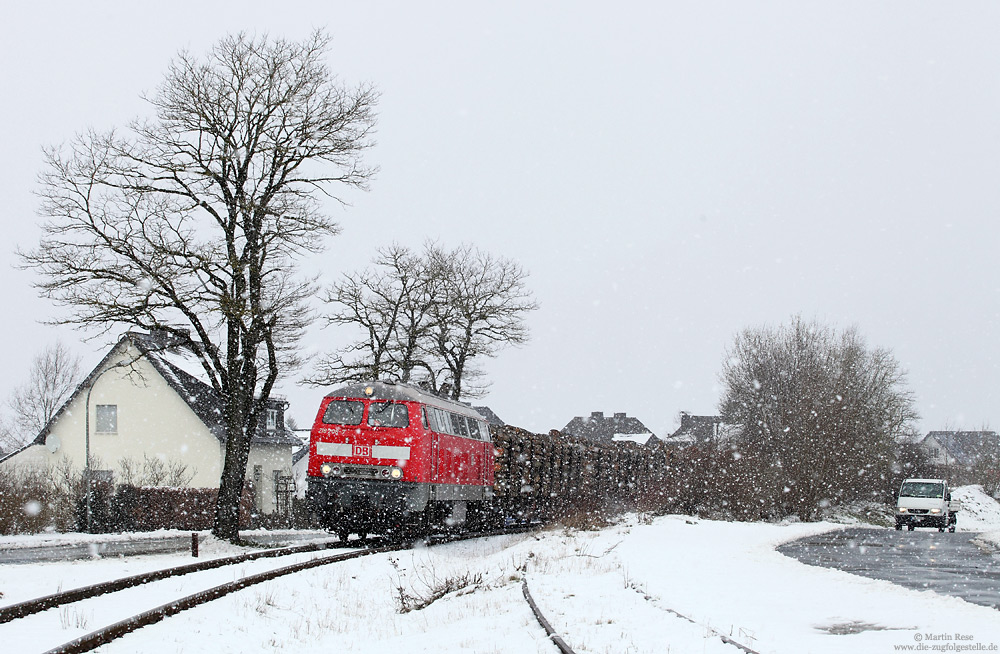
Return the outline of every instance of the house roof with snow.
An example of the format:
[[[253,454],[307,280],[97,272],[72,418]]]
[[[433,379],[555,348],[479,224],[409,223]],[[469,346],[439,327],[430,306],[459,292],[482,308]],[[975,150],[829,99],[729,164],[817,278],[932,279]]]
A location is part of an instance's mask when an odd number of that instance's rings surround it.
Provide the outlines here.
[[[694,415],[687,412],[681,412],[681,425],[677,430],[663,440],[669,445],[685,446],[709,442],[718,442],[728,440],[737,436],[741,430],[739,425],[727,423],[719,416],[710,415],[706,416]]]
[[[957,465],[973,465],[982,457],[989,454],[1000,455],[1000,437],[995,431],[930,431],[921,442],[921,446],[925,448],[932,447],[931,443],[935,442],[942,447]]]
[[[488,406],[475,406],[474,409],[486,420],[489,425],[504,426],[505,422],[493,411]]]
[[[224,443],[226,439],[222,399],[213,387],[189,371],[197,371],[198,363],[190,352],[173,346],[170,337],[164,334],[147,334],[136,332],[127,332],[79,386],[33,441],[31,445],[42,445],[52,427],[75,398],[86,391],[128,344],[133,345],[218,440]],[[252,443],[296,446],[302,443],[286,431],[282,415],[277,422],[279,429],[266,430],[266,416],[263,416],[252,439]],[[269,403],[282,414],[287,403],[278,398],[272,398]]]
[[[652,433],[646,432],[647,433],[631,434],[614,434],[612,438],[612,442],[632,442],[641,445],[647,445],[654,437]]]
[[[642,440],[642,444],[649,444],[657,438],[638,418],[628,416],[624,413],[616,413],[611,416],[606,416],[601,412],[593,412],[587,417],[574,417],[561,431],[566,434],[599,442],[606,443],[631,437],[627,440],[637,441],[641,437],[646,437]]]
[[[297,464],[308,456],[309,450],[309,443],[306,443],[292,453],[292,462],[293,466]]]

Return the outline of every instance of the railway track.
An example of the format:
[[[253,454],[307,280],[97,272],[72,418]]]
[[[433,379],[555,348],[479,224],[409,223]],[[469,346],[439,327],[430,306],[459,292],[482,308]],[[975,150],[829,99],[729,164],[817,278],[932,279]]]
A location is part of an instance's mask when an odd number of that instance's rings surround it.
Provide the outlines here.
[[[46,596],[0,608],[0,624],[7,623],[3,630],[3,640],[17,651],[41,651],[49,653],[88,652],[145,626],[153,624],[178,613],[255,585],[308,569],[375,554],[410,549],[413,543],[374,545],[351,551],[329,554],[323,550],[344,546],[338,542],[305,545],[256,552],[175,567],[113,580]],[[480,537],[524,532],[525,526],[485,533],[433,536],[423,541],[429,545]],[[59,637],[67,628],[86,629],[92,621],[104,626],[68,642],[60,642]],[[134,614],[136,606],[152,607]],[[292,564],[284,564],[288,558],[295,559]],[[30,643],[30,649],[24,649],[24,643]]]
[[[522,579],[522,592],[536,619],[561,654],[576,654],[554,629],[539,608],[530,593],[526,579]]]
[[[335,548],[343,548],[344,544],[339,541],[333,541],[281,548],[277,548],[201,561],[195,563],[143,573],[60,592],[6,606],[0,608],[0,625],[5,623],[56,607],[117,591],[165,579],[266,558],[276,558],[301,553],[315,552]]]

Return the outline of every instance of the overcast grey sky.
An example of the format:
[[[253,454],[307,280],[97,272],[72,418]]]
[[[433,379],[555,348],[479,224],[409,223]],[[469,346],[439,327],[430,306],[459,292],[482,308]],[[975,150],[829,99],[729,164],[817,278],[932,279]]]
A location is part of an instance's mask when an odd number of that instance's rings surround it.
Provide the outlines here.
[[[98,361],[103,341],[83,343],[75,331],[37,324],[59,312],[37,296],[28,273],[12,269],[14,246],[31,247],[38,239],[33,192],[42,145],[64,142],[83,129],[119,126],[148,111],[140,95],[157,87],[170,59],[181,47],[202,54],[222,35],[241,30],[299,39],[321,26],[334,37],[329,63],[345,83],[372,82],[381,90],[377,143],[368,160],[382,168],[369,193],[350,193],[348,209],[330,206],[344,229],[315,264],[328,279],[366,264],[380,245],[436,239],[449,246],[464,242],[519,260],[528,270],[540,309],[530,317],[533,341],[486,364],[493,388],[485,401],[506,421],[541,432],[596,410],[634,414],[659,435],[675,429],[678,412],[715,413],[719,397],[718,372],[732,336],[745,327],[786,322],[794,313],[843,328],[855,324],[871,345],[890,348],[909,371],[924,430],[1000,424],[997,244],[1000,231],[1000,5],[990,2],[638,2],[608,3],[350,3],[346,2],[41,2],[8,6],[0,37],[3,143],[0,173],[7,247],[2,248],[7,347],[0,349],[0,398],[24,378],[32,355],[58,338],[77,349],[89,367]],[[322,391],[285,386],[294,417],[310,424]],[[326,329],[309,336],[312,350],[339,343],[346,336]]]

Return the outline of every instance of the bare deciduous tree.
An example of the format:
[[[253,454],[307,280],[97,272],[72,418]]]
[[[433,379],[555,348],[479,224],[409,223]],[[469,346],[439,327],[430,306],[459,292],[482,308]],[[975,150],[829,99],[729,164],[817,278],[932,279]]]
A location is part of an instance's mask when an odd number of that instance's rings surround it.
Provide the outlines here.
[[[364,188],[373,171],[362,164],[361,155],[371,144],[376,94],[370,87],[346,88],[332,76],[324,60],[329,38],[318,32],[302,43],[236,35],[223,38],[203,60],[181,51],[150,101],[156,118],[130,124],[127,135],[90,132],[78,137],[68,148],[47,150],[46,167],[40,177],[44,234],[38,249],[21,253],[23,265],[40,271],[42,294],[71,309],[62,322],[107,332],[119,324],[168,331],[179,345],[194,350],[225,408],[226,448],[213,533],[224,539],[238,540],[238,509],[252,433],[284,362],[293,361],[297,342],[311,315],[305,302],[314,292],[312,282],[299,276],[295,259],[303,253],[320,251],[339,226],[323,212],[318,197],[337,185]]]
[[[365,335],[343,349],[322,359],[308,382],[319,385],[368,379],[425,383],[433,390],[455,399],[477,395],[483,388],[475,382],[482,374],[475,364],[483,358],[494,356],[501,347],[525,343],[529,335],[524,317],[537,306],[525,284],[527,274],[517,262],[485,253],[465,244],[449,251],[434,243],[427,243],[421,256],[398,244],[379,251],[372,269],[346,276],[329,290],[325,299],[333,308],[327,318],[328,324],[357,327]]]
[[[432,357],[443,363],[451,399],[479,395],[485,389],[477,381],[482,373],[474,364],[482,358],[494,356],[501,347],[524,344],[528,338],[528,330],[524,320],[527,313],[538,308],[525,284],[527,272],[513,259],[496,257],[466,244],[449,251],[433,245],[428,248],[427,259],[433,275],[440,283],[440,301],[432,305],[431,339],[427,349]]]
[[[81,382],[80,359],[63,344],[58,342],[34,356],[27,380],[13,390],[8,400],[12,420],[5,430],[8,434],[9,445],[20,446],[37,436]]]
[[[371,268],[357,273],[349,273],[328,289],[324,299],[334,309],[326,317],[327,325],[349,325],[359,327],[365,336],[340,350],[324,356],[316,366],[316,375],[308,382],[320,384],[342,381],[357,381],[369,379],[386,379],[405,382],[410,381],[414,369],[423,365],[421,348],[429,329],[430,309],[435,300],[435,280],[429,274],[424,261],[407,247],[396,244],[378,251]]]
[[[824,502],[880,497],[888,481],[897,443],[916,418],[912,394],[905,386],[905,372],[887,349],[869,349],[855,329],[839,332],[796,317],[788,327],[748,329],[737,336],[721,372],[723,392],[720,408],[725,421],[743,425],[742,446],[759,463],[745,483],[753,484],[777,516],[792,513],[811,520]]]

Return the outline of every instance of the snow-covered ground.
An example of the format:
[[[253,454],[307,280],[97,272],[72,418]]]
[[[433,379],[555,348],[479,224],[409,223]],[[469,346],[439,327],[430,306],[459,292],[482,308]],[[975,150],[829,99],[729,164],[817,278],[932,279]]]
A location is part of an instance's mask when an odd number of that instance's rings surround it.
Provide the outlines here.
[[[782,542],[841,527],[831,523],[790,524],[728,523],[672,516],[650,519],[632,515],[614,527],[592,533],[553,528],[537,534],[491,538],[362,559],[318,568],[247,590],[140,630],[101,652],[389,652],[555,652],[522,598],[521,581],[526,578],[532,595],[553,626],[577,653],[664,652],[668,653],[739,652],[718,636],[722,634],[757,652],[889,652],[945,645],[980,645],[983,651],[1000,647],[1000,616],[996,610],[926,591],[916,591],[838,571],[807,566],[773,551]],[[167,556],[79,563],[0,567],[0,605],[87,581],[191,560]],[[961,529],[1000,534],[1000,507],[976,488],[960,489],[966,511],[960,520]],[[84,616],[64,615],[53,620],[67,641],[97,627]],[[401,612],[424,602],[445,586],[454,590],[420,608]],[[933,640],[934,635],[949,635],[952,640]]]
[[[979,532],[983,540],[991,542],[995,547],[1000,548],[1000,504],[984,492],[981,486],[976,485],[956,488],[952,493],[953,499],[962,501],[962,508],[958,515],[957,530]]]

